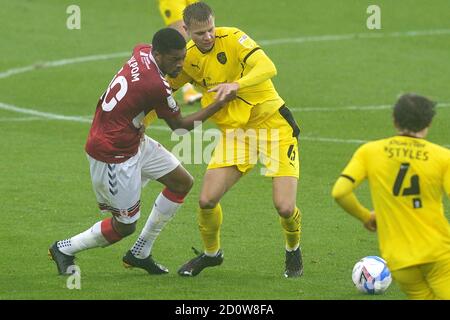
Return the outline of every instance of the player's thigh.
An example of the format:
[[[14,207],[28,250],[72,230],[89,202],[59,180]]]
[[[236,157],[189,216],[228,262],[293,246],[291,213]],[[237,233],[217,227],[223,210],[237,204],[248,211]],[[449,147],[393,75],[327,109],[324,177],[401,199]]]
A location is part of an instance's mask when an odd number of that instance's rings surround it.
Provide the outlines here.
[[[184,0],[159,0],[159,8],[161,15],[163,18],[166,25],[168,26],[174,23],[175,22],[182,20],[183,16],[182,16],[184,8],[189,4],[188,1]]]
[[[181,164],[172,171],[158,179],[158,181],[165,185],[169,189],[174,192],[178,193],[185,194],[189,192],[193,184],[193,178],[189,172],[188,172]]]
[[[427,279],[437,299],[444,300],[450,300],[450,258],[448,259],[441,260],[431,264],[430,270],[427,274]]]
[[[257,162],[257,137],[255,133],[252,138],[248,137],[248,131],[241,129],[228,129],[221,132],[220,139],[215,147],[208,165],[208,170],[213,169],[229,167],[236,167],[241,173],[246,174],[254,167]],[[254,130],[250,132],[256,132]]]
[[[280,177],[287,176],[299,178],[300,172],[300,167],[298,143],[298,139],[294,134],[294,130],[290,124],[277,112],[268,120],[264,123],[264,127],[259,129],[258,136],[258,148],[260,161],[265,167],[266,172],[264,174],[269,177]]]
[[[218,203],[225,193],[239,180],[243,173],[237,169],[236,166],[230,166],[226,167],[212,169],[208,169],[205,174],[203,178],[203,182],[199,201],[201,207],[214,206]]]
[[[420,266],[415,266],[392,271],[392,275],[394,279],[397,283],[401,290],[407,295],[409,299],[418,300],[430,300],[435,298],[435,297],[422,271]]]
[[[272,179],[273,191],[273,202],[275,207],[280,215],[284,217],[288,217],[294,212],[296,205],[296,200],[298,180],[296,177],[284,176],[286,177],[275,177]]]
[[[115,217],[118,222],[126,224],[132,224],[140,217],[140,205],[141,177],[139,163],[139,153],[122,163],[109,164],[96,160],[89,156],[90,170],[93,189],[97,199],[100,210],[104,212],[111,212]]]
[[[176,169],[180,165],[180,161],[170,152],[166,148],[156,141],[147,136],[144,136],[144,140],[140,146],[141,155],[140,160],[140,164],[142,179],[142,186],[145,186],[148,181],[153,180],[157,180],[168,174]]]

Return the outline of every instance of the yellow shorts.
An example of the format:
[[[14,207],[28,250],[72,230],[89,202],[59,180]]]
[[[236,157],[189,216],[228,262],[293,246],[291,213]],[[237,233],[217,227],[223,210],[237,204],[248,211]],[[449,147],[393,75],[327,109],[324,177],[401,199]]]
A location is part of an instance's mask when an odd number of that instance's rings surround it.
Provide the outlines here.
[[[185,7],[193,3],[198,2],[198,0],[159,0],[159,9],[164,21],[167,26],[173,23],[183,19],[183,11]]]
[[[235,129],[225,129],[221,130],[221,136],[219,142],[215,148],[207,169],[211,169],[232,166],[237,166],[238,170],[245,174],[248,172],[259,162],[263,165],[261,172],[264,176],[273,177],[290,176],[299,178],[299,164],[298,143],[299,129],[291,113],[287,107],[283,106],[267,119],[258,124],[248,125],[243,128]]]
[[[392,271],[392,276],[403,292],[407,295],[409,299],[422,300],[438,299],[441,300],[450,300],[450,257],[442,260],[431,263],[404,268]]]

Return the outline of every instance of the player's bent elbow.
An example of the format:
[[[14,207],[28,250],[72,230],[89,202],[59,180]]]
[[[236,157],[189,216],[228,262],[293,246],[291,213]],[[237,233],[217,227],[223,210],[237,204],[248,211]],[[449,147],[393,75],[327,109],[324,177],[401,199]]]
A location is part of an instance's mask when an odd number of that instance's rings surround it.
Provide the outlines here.
[[[343,192],[343,190],[335,185],[332,190],[331,195],[334,199],[336,201],[337,201],[344,196],[345,196],[345,192]]]

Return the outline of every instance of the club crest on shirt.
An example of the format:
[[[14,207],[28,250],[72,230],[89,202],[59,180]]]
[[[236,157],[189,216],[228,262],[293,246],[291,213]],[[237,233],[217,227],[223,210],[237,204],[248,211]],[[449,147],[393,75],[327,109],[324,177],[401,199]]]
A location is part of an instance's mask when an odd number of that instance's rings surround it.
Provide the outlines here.
[[[120,209],[119,211],[119,215],[122,217],[128,217],[128,210],[126,209]]]
[[[178,106],[175,100],[172,95],[171,95],[167,97],[167,101],[168,105],[172,112],[174,112],[178,111]]]
[[[225,64],[227,62],[227,58],[225,52],[219,52],[217,55],[217,59],[221,64]]]

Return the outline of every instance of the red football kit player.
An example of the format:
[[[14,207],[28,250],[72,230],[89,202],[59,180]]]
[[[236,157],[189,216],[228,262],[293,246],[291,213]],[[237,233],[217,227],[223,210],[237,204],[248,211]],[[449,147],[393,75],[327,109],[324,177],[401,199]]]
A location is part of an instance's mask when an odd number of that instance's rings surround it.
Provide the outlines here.
[[[49,256],[55,261],[60,274],[71,274],[73,269],[75,254],[83,250],[98,247],[104,247],[116,242],[135,231],[136,222],[140,215],[140,199],[141,189],[149,180],[156,180],[166,186],[157,198],[145,226],[133,247],[123,257],[124,266],[141,268],[152,274],[165,274],[168,269],[152,260],[151,252],[153,244],[162,229],[174,216],[193,184],[193,178],[184,168],[177,158],[156,141],[145,135],[144,118],[149,112],[154,111],[158,117],[165,120],[172,130],[180,128],[191,130],[194,126],[194,122],[205,120],[219,110],[231,97],[223,97],[213,102],[210,106],[183,118],[164,75],[176,76],[181,71],[186,53],[186,44],[182,35],[174,29],[166,28],[155,33],[151,45],[137,45],[134,49],[131,57],[113,78],[105,91],[99,99],[85,149],[88,157],[93,188],[101,211],[111,212],[113,216],[98,222],[87,230],[68,239],[55,242],[49,249]]]

